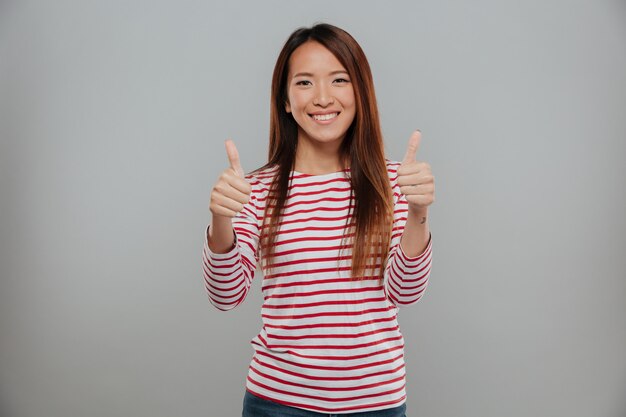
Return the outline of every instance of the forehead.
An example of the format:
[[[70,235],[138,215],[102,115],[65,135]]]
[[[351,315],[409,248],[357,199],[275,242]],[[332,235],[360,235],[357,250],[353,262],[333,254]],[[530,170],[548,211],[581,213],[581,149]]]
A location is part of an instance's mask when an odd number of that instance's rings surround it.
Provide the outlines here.
[[[318,42],[314,41],[307,41],[294,50],[289,59],[289,75],[291,76],[299,72],[308,72],[316,74],[325,75],[331,71],[342,70],[347,70],[340,62],[327,48]]]

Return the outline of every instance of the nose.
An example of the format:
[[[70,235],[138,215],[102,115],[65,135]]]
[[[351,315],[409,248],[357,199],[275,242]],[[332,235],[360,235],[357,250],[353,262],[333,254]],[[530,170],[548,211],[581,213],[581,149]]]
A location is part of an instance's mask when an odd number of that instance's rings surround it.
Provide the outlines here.
[[[323,85],[319,85],[316,91],[315,97],[313,101],[314,104],[319,105],[323,107],[327,107],[329,105],[334,103],[334,99],[328,87]]]

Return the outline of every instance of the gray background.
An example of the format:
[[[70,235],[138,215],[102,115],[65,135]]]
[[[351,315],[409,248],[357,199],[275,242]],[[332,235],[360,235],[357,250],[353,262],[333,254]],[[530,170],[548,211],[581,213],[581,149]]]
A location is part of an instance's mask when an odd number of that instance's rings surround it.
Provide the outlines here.
[[[260,329],[260,274],[245,305],[226,313],[214,309],[206,299],[201,272],[201,251],[211,189],[227,162],[223,141],[233,137],[247,172],[266,162],[270,79],[275,59],[288,34],[299,26],[325,21],[346,28],[363,46],[373,69],[388,157],[400,161],[413,128],[424,132],[418,159],[431,163],[437,188],[430,220],[434,241],[434,262],[429,289],[421,302],[400,311],[400,324],[406,339],[409,417],[514,416],[626,417],[626,222],[625,168],[626,142],[626,4],[622,1],[482,1],[469,2],[257,1],[246,2],[158,1],[5,1],[0,4],[0,220],[0,415],[9,417],[140,416],[240,416],[247,367],[253,352],[249,342]]]

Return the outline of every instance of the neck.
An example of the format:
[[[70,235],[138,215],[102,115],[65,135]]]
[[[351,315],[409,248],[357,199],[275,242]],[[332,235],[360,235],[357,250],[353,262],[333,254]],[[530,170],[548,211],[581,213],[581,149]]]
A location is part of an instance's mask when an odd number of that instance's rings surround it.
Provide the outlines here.
[[[342,161],[339,154],[339,147],[342,141],[322,144],[316,146],[306,140],[299,140],[296,153],[295,162],[295,170],[299,172],[308,173],[313,175],[317,175],[336,172],[346,169],[348,166],[345,161]]]
[[[315,175],[319,175],[341,171],[347,168],[349,166],[344,163],[342,164],[338,156],[326,158],[306,156],[307,155],[300,156],[296,155],[295,167],[295,171]]]

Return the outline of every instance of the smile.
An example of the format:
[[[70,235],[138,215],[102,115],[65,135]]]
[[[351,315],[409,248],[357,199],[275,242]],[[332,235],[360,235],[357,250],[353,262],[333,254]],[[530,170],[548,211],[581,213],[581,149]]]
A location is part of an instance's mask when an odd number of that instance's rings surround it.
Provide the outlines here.
[[[330,121],[334,119],[338,116],[339,113],[337,112],[333,112],[335,113],[331,113],[322,115],[309,115],[316,121],[321,122]]]

